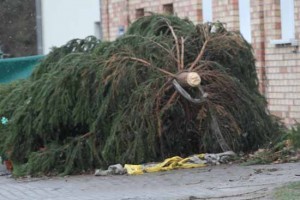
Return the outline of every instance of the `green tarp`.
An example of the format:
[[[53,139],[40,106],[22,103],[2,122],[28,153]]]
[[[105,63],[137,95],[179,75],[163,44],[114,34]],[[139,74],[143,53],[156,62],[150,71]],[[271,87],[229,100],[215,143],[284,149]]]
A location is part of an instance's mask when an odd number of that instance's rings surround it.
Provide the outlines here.
[[[6,83],[19,79],[24,79],[29,77],[37,63],[45,56],[42,55],[38,55],[36,56],[22,57],[18,58],[0,59],[0,83]]]

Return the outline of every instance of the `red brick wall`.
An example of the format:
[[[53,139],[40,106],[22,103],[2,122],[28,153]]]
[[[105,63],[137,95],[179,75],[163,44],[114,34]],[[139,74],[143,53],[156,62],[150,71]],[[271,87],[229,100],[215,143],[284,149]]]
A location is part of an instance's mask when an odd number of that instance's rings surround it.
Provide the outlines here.
[[[295,47],[287,46],[275,46],[270,43],[271,40],[277,39],[281,39],[280,0],[251,0],[251,21],[252,43],[256,60],[257,70],[259,78],[260,90],[267,98],[269,103],[269,108],[273,113],[282,118],[287,125],[293,124],[297,121],[300,122],[300,54],[298,49],[294,54]],[[113,40],[117,37],[118,29],[121,25],[127,27],[129,23],[136,19],[136,9],[144,8],[145,13],[148,11],[162,13],[164,4],[173,3],[174,13],[180,17],[187,17],[195,23],[202,23],[202,0],[103,0],[102,13],[103,30],[105,39]],[[213,0],[213,20],[224,22],[229,30],[239,30],[239,9],[238,0]],[[300,41],[300,0],[295,0],[295,21],[296,39]]]

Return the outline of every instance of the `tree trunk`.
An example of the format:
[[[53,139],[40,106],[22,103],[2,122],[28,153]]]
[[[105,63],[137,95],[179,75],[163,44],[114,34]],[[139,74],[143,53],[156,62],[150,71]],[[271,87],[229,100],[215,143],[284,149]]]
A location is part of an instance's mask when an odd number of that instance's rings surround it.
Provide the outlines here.
[[[200,85],[201,81],[201,79],[198,73],[194,72],[183,72],[181,73],[176,76],[176,80],[180,83],[181,86],[186,87],[196,87]]]

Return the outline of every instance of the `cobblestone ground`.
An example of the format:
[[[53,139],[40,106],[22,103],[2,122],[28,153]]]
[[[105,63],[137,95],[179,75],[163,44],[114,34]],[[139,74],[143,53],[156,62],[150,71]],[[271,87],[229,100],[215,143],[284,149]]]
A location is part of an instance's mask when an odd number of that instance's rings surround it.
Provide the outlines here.
[[[300,163],[292,163],[288,164],[246,166],[228,165],[209,167],[199,169],[181,170],[132,176],[117,176],[97,177],[90,175],[34,179],[25,179],[17,180],[4,176],[0,176],[0,200],[101,200],[168,200],[225,199],[229,200],[244,199],[272,199],[271,193],[274,188],[282,185],[288,182],[300,181]]]

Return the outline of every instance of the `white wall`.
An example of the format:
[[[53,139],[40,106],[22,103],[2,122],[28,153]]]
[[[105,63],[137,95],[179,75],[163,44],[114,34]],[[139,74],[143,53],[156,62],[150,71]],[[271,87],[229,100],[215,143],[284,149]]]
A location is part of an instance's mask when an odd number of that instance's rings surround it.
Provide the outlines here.
[[[94,22],[100,22],[100,9],[99,0],[42,0],[42,21],[43,43],[43,53],[47,55],[53,46],[60,46],[64,44],[71,39],[78,38],[82,39],[90,35],[94,35],[100,32],[96,30],[97,27]]]

